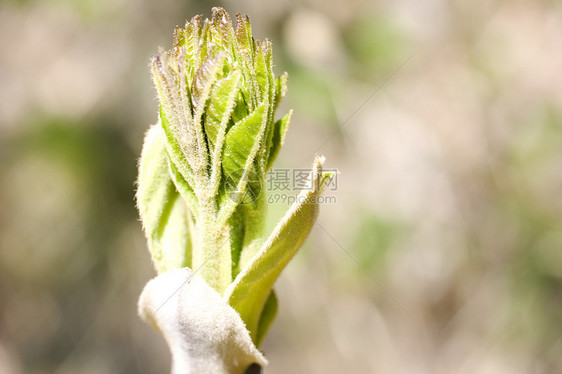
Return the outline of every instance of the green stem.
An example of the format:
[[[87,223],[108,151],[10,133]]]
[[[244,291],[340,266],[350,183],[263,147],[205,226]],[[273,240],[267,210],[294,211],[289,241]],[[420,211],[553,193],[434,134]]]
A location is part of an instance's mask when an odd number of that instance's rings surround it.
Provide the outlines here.
[[[193,271],[198,273],[209,285],[222,294],[232,280],[231,271],[231,258],[228,227],[223,225],[219,225],[216,219],[215,210],[215,205],[212,199],[204,198],[199,200],[201,203],[199,221],[197,223],[198,241],[195,249],[194,247],[192,265]]]

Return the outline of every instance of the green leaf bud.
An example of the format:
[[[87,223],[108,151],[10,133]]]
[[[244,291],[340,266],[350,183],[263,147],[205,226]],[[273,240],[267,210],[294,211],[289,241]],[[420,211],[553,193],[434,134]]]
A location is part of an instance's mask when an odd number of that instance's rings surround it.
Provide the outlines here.
[[[158,52],[151,62],[152,75],[160,103],[158,123],[150,128],[147,134],[139,166],[137,202],[153,261],[160,275],[146,287],[139,305],[142,317],[162,331],[170,345],[176,367],[189,367],[197,372],[206,359],[205,354],[214,350],[197,350],[202,345],[214,344],[214,333],[231,331],[232,342],[223,339],[221,344],[233,348],[214,347],[223,354],[208,359],[223,368],[216,372],[238,372],[250,362],[264,365],[266,361],[257,350],[275,317],[279,303],[272,286],[283,269],[303,244],[316,220],[322,187],[331,174],[322,172],[323,157],[316,158],[313,167],[313,189],[302,193],[270,235],[264,233],[267,204],[264,188],[266,173],[272,166],[285,139],[293,112],[276,119],[275,112],[287,89],[287,73],[275,78],[272,67],[272,47],[270,41],[255,41],[248,17],[237,15],[235,25],[223,9],[214,7],[211,20],[195,16],[182,28],[175,28],[172,50]],[[205,316],[181,315],[181,310],[204,311],[206,307],[228,316],[221,327]],[[188,274],[198,288],[188,292],[170,288],[171,271],[180,282],[182,274]],[[198,340],[176,326],[186,323],[200,333]],[[186,295],[199,294],[208,304],[198,306]]]

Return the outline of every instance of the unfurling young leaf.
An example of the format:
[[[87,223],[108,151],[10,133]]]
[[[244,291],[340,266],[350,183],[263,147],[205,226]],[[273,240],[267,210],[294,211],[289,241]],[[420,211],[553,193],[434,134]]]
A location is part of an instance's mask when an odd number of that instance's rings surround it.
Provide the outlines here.
[[[240,314],[252,336],[257,337],[261,313],[275,281],[283,269],[302,245],[316,221],[319,209],[318,201],[325,181],[331,174],[322,173],[322,167],[323,159],[319,158],[315,161],[313,175],[313,189],[309,191],[302,191],[297,200],[279,223],[257,254],[253,255],[250,260],[226,291],[225,296],[229,302]]]

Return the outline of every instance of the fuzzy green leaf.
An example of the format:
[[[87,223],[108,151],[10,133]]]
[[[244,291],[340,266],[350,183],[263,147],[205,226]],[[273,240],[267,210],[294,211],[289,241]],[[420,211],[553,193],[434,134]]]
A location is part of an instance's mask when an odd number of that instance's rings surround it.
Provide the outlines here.
[[[254,50],[253,49],[254,46],[253,41],[251,25],[248,16],[243,17],[242,15],[238,14],[236,16],[237,21],[235,28],[235,34],[240,49],[245,51],[249,55],[253,54]]]
[[[289,129],[290,121],[292,117],[292,110],[282,118],[275,123],[273,130],[273,134],[269,156],[267,164],[267,169],[271,168],[281,148],[284,143],[288,129]]]
[[[180,195],[185,201],[193,214],[196,218],[198,215],[198,206],[196,197],[194,192],[190,185],[186,181],[182,174],[178,170],[174,163],[169,160],[168,165],[169,163],[170,175],[172,180],[176,188]]]
[[[236,97],[238,92],[241,75],[239,71],[235,71],[226,77],[219,80],[215,83],[211,91],[208,105],[205,112],[205,131],[210,149],[213,150],[219,133],[225,133],[235,102]]]
[[[261,314],[274,283],[283,269],[296,253],[304,242],[315,222],[319,209],[318,198],[321,194],[323,183],[332,175],[321,172],[322,159],[316,159],[314,167],[314,188],[309,191],[302,191],[297,200],[291,207],[257,254],[253,257],[251,261],[238,275],[234,281],[226,290],[225,297],[228,301],[240,314],[255,342],[258,336],[258,327]]]
[[[260,347],[275,318],[277,314],[278,308],[278,300],[276,294],[273,289],[270,293],[262,311],[258,327],[256,339],[256,346]]]
[[[194,184],[193,173],[188,157],[184,152],[170,125],[163,106],[160,106],[160,121],[166,140],[166,150],[171,161],[183,177],[186,182],[186,186],[192,191],[197,187]]]
[[[267,120],[267,103],[264,102],[253,112],[244,119],[232,127],[226,135],[222,166],[224,174],[226,178],[228,192],[244,193],[246,186],[239,186],[239,183],[247,167],[252,165],[252,162],[259,148],[264,127]],[[249,169],[247,173],[251,172]]]
[[[232,113],[231,126],[247,117],[249,113],[249,108],[247,103],[246,103],[244,91],[246,89],[242,86],[236,98],[235,105]]]
[[[148,241],[149,248],[156,268],[159,273],[172,269],[190,265],[191,255],[191,235],[189,227],[190,214],[170,177],[164,137],[160,125],[154,125],[148,131],[146,137],[140,163],[137,196],[137,202],[140,214]]]
[[[256,79],[261,101],[269,99],[270,82],[270,78],[271,74],[268,68],[268,62],[270,62],[266,60],[266,48],[270,47],[270,45],[266,43],[261,44],[256,42],[254,61],[255,81]]]
[[[262,148],[260,151],[259,163],[257,164],[259,173],[261,174],[265,174],[268,168],[268,162],[272,144],[275,129],[274,118],[274,104],[276,85],[272,68],[272,47],[270,42],[266,40],[262,45],[261,49],[262,49],[264,55],[263,64],[264,62],[265,77],[268,83],[263,85],[268,87],[266,92],[264,89],[264,100],[267,100],[270,104],[268,114],[268,121],[271,125],[267,127],[265,140]]]
[[[242,244],[240,248],[241,252],[238,256],[238,261],[236,271],[237,275],[241,269],[245,268],[255,255],[261,248],[265,240],[264,236],[265,224],[267,213],[266,193],[262,193],[249,203],[241,204],[237,209],[243,217],[244,233]]]
[[[203,113],[204,106],[210,94],[211,88],[216,79],[216,75],[220,67],[221,67],[222,55],[216,56],[208,56],[195,73],[193,80],[191,92],[192,92],[192,102],[195,114],[195,120],[199,119],[201,116],[196,113]]]
[[[281,100],[285,95],[287,90],[287,87],[288,73],[285,72],[280,76],[276,79],[275,89],[274,106],[274,110],[276,110]]]
[[[201,32],[200,21],[201,17],[202,16],[198,15],[193,17],[190,21],[186,23],[185,30],[186,63],[189,70],[188,72],[189,76],[193,75],[195,70],[199,67],[200,63],[199,46],[199,40]]]

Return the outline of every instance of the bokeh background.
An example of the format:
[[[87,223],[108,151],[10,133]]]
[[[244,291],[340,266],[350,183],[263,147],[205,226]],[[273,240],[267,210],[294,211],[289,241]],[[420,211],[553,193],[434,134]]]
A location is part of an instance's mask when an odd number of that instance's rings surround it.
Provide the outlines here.
[[[248,13],[256,38],[273,40],[276,74],[289,71],[289,92],[282,107],[295,109],[291,131],[277,165],[286,168],[308,168],[315,154],[325,154],[328,167],[339,169],[337,190],[328,192],[337,201],[323,206],[319,222],[306,245],[277,282],[281,311],[263,347],[271,363],[266,373],[562,373],[562,4],[558,1],[461,1],[429,0],[365,1],[307,0],[251,1],[93,0],[1,1],[0,11],[0,373],[167,373],[170,357],[162,337],[137,317],[135,304],[144,284],[155,275],[134,205],[136,166],[145,130],[156,120],[157,103],[147,64],[159,46],[170,47],[173,27],[198,13],[209,17],[211,6],[223,6],[231,13]],[[287,205],[272,204],[270,227]]]

